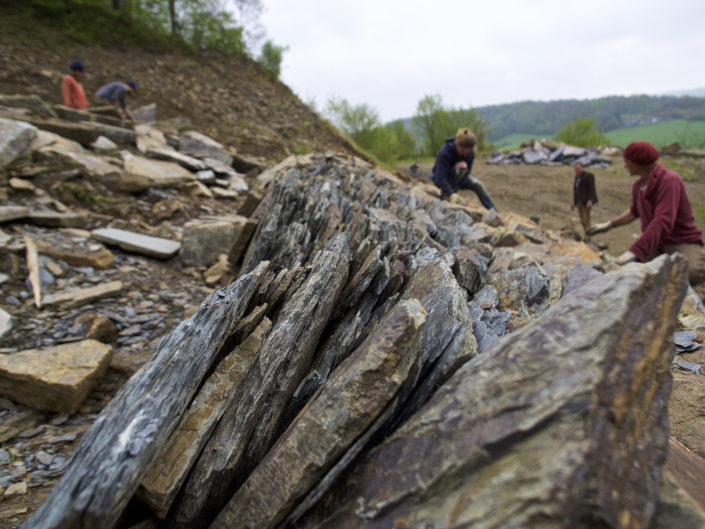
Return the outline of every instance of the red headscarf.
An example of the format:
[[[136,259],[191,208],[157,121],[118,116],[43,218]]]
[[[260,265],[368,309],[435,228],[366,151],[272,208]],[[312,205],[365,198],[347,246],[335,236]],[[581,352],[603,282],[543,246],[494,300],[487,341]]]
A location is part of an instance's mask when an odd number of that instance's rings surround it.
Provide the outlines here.
[[[637,141],[629,144],[623,152],[623,158],[639,165],[648,165],[657,161],[659,154],[656,148],[651,143],[643,141]]]

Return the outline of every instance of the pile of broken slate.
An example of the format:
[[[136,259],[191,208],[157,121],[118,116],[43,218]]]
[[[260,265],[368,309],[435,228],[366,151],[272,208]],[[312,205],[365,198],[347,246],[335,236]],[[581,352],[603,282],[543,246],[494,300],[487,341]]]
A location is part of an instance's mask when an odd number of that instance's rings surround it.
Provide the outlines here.
[[[56,134],[19,118],[0,121],[7,209],[2,213],[3,307],[15,324],[5,329],[0,367],[0,392],[10,402],[51,412],[59,429],[96,396],[136,343],[150,355],[103,407],[82,435],[50,496],[25,524],[24,528],[121,527],[529,527],[541,523],[646,527],[662,512],[693,514],[686,503],[675,503],[660,487],[669,434],[666,417],[676,324],[705,329],[705,320],[687,286],[683,259],[664,256],[649,264],[618,267],[582,242],[562,238],[517,215],[487,211],[468,202],[439,201],[430,185],[401,178],[360,159],[327,153],[292,156],[272,166],[255,168],[236,175],[220,175],[230,186],[204,182],[195,166],[179,181],[158,172],[142,142],[165,139],[160,148],[203,161],[215,173],[213,145],[198,137],[207,152],[183,149],[156,123],[136,129],[133,144],[123,139],[112,154]],[[25,317],[45,333],[34,349],[19,349]],[[104,198],[67,205],[70,190],[87,190]],[[686,355],[697,335],[675,336]],[[22,392],[30,376],[41,391]],[[57,167],[57,159],[72,159],[71,168]],[[232,191],[232,197],[213,193],[215,187]],[[6,304],[10,288],[17,303]],[[163,324],[139,330],[157,319]]]
[[[592,147],[578,147],[566,144],[558,143],[552,140],[543,139],[529,141],[521,145],[519,149],[513,150],[506,153],[495,152],[487,161],[488,164],[497,165],[507,165],[520,164],[553,166],[570,165],[580,163],[585,167],[590,167],[594,169],[600,169],[608,167],[611,163],[613,156],[621,152],[617,147],[606,147],[602,148]]]

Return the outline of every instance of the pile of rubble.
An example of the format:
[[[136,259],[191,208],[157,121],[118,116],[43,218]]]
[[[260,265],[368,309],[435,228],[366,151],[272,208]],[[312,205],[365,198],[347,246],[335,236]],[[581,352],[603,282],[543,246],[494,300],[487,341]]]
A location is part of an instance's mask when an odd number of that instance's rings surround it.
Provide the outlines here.
[[[405,181],[360,159],[329,154],[294,155],[271,167],[257,166],[240,173],[234,154],[198,135],[145,126],[114,150],[72,142],[40,128],[47,124],[33,117],[34,127],[18,118],[2,121],[0,155],[3,159],[0,266],[4,321],[0,381],[5,418],[26,416],[26,407],[46,412],[45,421],[6,438],[14,472],[0,473],[1,485],[16,494],[62,475],[49,497],[26,523],[24,528],[115,527],[482,527],[533,526],[537,522],[577,526],[598,520],[611,526],[649,526],[656,511],[691,520],[698,513],[674,479],[663,480],[679,501],[660,487],[669,434],[666,417],[676,320],[682,319],[687,286],[682,258],[662,257],[652,263],[618,268],[584,243],[565,239],[518,215],[483,210],[460,199],[443,203],[429,184]],[[687,313],[691,328],[705,328],[700,312]],[[55,446],[75,446],[70,463]],[[116,372],[129,377],[115,397]],[[695,346],[680,335],[684,355]]]
[[[569,165],[580,162],[583,166],[598,169],[607,167],[611,162],[611,157],[619,153],[619,149],[614,147],[608,147],[601,149],[591,147],[586,148],[556,143],[550,140],[543,139],[538,141],[532,140],[521,145],[519,149],[504,153],[495,152],[488,160],[488,164],[504,165],[517,164],[536,164],[552,166]]]

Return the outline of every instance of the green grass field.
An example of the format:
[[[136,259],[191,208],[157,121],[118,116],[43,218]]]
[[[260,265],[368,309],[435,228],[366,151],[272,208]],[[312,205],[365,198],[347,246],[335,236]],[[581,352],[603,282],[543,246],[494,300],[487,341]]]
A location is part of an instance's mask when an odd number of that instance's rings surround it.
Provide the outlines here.
[[[618,129],[606,132],[611,144],[625,146],[632,141],[642,140],[652,142],[657,148],[677,141],[684,148],[705,148],[705,121],[689,121],[678,119],[651,124]]]
[[[623,128],[604,132],[609,139],[610,144],[624,147],[630,142],[639,140],[648,141],[659,147],[675,142],[680,143],[683,148],[705,148],[705,121],[688,121],[679,119],[650,124]],[[538,139],[547,135],[524,133],[515,133],[493,141],[498,149],[507,150],[519,148],[520,144],[531,138]]]

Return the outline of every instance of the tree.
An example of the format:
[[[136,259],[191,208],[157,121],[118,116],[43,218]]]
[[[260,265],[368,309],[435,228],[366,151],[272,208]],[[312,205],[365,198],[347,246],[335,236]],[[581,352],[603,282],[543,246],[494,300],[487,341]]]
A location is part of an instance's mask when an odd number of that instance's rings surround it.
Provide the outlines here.
[[[583,147],[603,145],[608,144],[609,140],[603,133],[601,127],[595,125],[595,118],[580,117],[573,121],[565,124],[556,135],[554,139],[571,145]]]
[[[417,129],[422,140],[422,150],[424,154],[432,155],[438,150],[450,133],[451,127],[450,121],[447,113],[443,107],[440,95],[427,95],[418,102],[417,109],[417,113],[412,119],[412,123]]]
[[[447,108],[443,105],[441,96],[437,94],[424,96],[417,105],[417,114],[412,118],[412,122],[423,142],[422,148],[423,154],[434,155],[443,144],[448,137],[453,137],[459,128],[468,127],[477,135],[477,150],[485,151],[492,147],[489,142],[490,130],[486,121],[482,119],[477,111],[472,108],[465,110],[458,108]]]
[[[280,46],[275,44],[270,40],[268,40],[263,44],[260,56],[258,60],[263,66],[277,77],[279,77],[281,70],[281,65],[284,52],[288,50],[288,46]]]
[[[408,159],[414,157],[417,152],[417,148],[416,141],[413,135],[407,128],[401,120],[396,120],[384,126],[395,137],[397,145],[396,159]]]
[[[380,124],[378,111],[372,107],[366,104],[362,104],[353,106],[346,99],[335,97],[331,97],[328,102],[325,111],[325,115],[339,128],[346,134],[357,142],[362,137]]]

